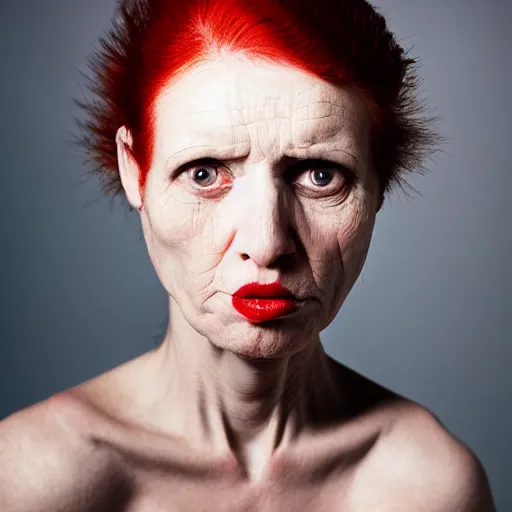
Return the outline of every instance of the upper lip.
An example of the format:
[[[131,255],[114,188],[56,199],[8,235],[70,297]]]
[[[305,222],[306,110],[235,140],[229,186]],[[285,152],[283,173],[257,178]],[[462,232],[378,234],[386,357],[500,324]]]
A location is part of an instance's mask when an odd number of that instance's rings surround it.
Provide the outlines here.
[[[262,284],[254,282],[246,284],[233,293],[234,296],[240,298],[248,298],[252,297],[257,298],[263,297],[295,299],[296,297],[286,288],[277,281],[269,284]]]

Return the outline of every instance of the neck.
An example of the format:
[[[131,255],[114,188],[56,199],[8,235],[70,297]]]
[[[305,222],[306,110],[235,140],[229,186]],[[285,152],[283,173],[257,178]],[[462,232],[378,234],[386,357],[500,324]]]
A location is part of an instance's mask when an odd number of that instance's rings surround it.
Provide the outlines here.
[[[157,362],[155,377],[158,388],[158,406],[170,420],[167,426],[173,433],[186,437],[196,446],[201,446],[222,456],[234,456],[247,471],[261,472],[277,450],[293,443],[306,431],[325,418],[327,411],[335,410],[339,395],[328,358],[323,349],[318,335],[307,344],[305,349],[290,356],[272,359],[249,359],[219,348],[192,328],[183,316],[178,306],[171,301],[169,327],[163,342],[154,355]]]

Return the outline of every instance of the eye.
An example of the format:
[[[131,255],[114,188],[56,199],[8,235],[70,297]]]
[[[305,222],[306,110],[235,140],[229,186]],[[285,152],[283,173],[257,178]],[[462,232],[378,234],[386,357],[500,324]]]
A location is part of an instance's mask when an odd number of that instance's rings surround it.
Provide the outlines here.
[[[323,187],[327,186],[334,178],[332,172],[328,170],[322,169],[315,169],[310,172],[310,178],[313,183],[318,186]]]
[[[213,185],[217,179],[218,172],[216,166],[211,164],[203,164],[194,167],[188,171],[189,177],[192,181],[202,187],[207,187]]]
[[[202,190],[208,194],[224,190],[231,184],[231,173],[225,164],[213,158],[208,157],[196,160],[188,163],[175,170],[171,176],[171,180],[178,179],[184,180],[190,186],[197,190]]]
[[[304,160],[292,167],[293,185],[301,191],[313,197],[322,197],[345,193],[350,185],[352,175],[350,171],[340,164],[324,160]]]

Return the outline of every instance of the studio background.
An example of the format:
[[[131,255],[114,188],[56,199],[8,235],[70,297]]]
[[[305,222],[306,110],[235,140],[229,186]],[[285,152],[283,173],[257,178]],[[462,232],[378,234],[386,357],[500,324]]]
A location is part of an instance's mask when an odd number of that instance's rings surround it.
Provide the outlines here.
[[[408,200],[403,194],[392,194],[379,214],[371,248],[364,271],[334,323],[321,335],[327,351],[343,363],[431,409],[449,430],[476,452],[488,472],[498,511],[512,511],[512,349],[510,253],[512,249],[512,172],[510,164],[512,101],[511,30],[512,2],[467,0],[376,0],[372,3],[384,14],[400,42],[421,58],[422,95],[427,98],[431,113],[443,119],[438,128],[450,141],[428,166],[430,173],[410,180],[424,194]],[[166,325],[167,300],[150,263],[141,234],[138,212],[127,213],[119,200],[111,206],[93,179],[84,180],[79,151],[71,143],[77,109],[71,98],[82,96],[80,71],[86,71],[86,60],[109,25],[115,6],[115,0],[4,0],[0,2],[0,162],[2,171],[0,202],[2,237],[0,256],[0,418],[105,371],[149,349],[159,341]]]

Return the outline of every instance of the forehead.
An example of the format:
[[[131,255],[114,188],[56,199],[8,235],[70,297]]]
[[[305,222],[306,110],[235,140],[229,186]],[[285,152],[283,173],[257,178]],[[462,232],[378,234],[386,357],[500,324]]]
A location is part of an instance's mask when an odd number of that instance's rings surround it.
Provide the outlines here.
[[[361,101],[352,93],[292,67],[226,57],[204,63],[190,70],[178,79],[162,89],[155,103],[155,148],[165,146],[167,152],[178,151],[194,145],[232,145],[250,143],[249,126],[267,125],[265,134],[279,126],[280,144],[289,147],[308,147],[316,144],[342,140],[347,148],[359,153],[364,152],[367,137],[369,116]]]

